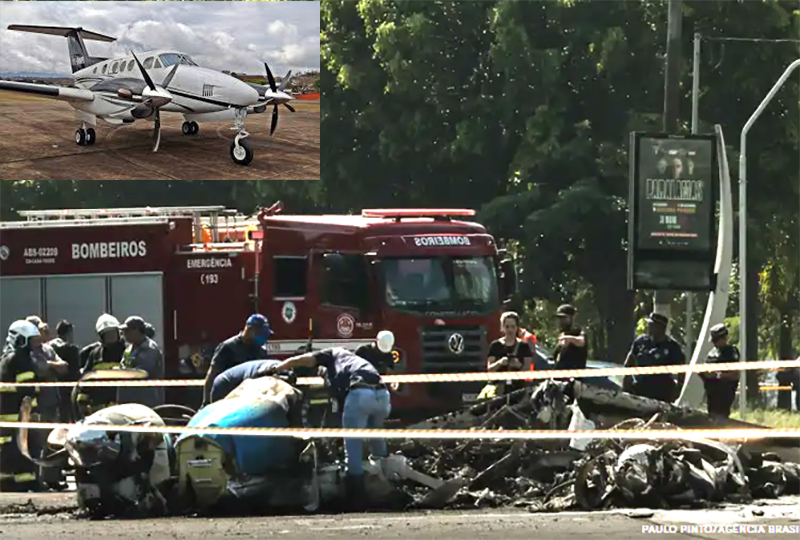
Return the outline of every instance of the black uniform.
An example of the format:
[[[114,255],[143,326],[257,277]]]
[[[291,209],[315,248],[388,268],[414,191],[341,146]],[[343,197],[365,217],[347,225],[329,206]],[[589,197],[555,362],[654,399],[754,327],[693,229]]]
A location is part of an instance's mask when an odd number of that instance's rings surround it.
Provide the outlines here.
[[[80,356],[80,348],[75,344],[66,342],[60,338],[56,338],[49,343],[57,355],[68,364],[68,372],[66,377],[62,377],[62,380],[73,382],[78,380],[80,376],[81,361]],[[72,387],[60,388],[60,417],[62,422],[72,422],[72,417],[70,403]]]
[[[9,491],[29,491],[37,488],[36,466],[22,455],[18,448],[16,439],[20,430],[0,428],[0,492]],[[12,383],[23,383],[38,382],[35,363],[32,358],[28,348],[5,353],[0,360],[0,381]],[[2,387],[0,391],[0,421],[11,422],[19,422],[19,411],[23,398],[27,396],[36,397],[36,387]]]
[[[218,345],[212,357],[211,363],[211,367],[221,373],[242,363],[253,360],[263,360],[268,359],[268,354],[266,349],[262,346],[252,343],[246,343],[243,339],[241,335],[237,335],[224,341]]]
[[[635,358],[637,367],[642,367],[666,365],[677,365],[685,363],[685,356],[679,344],[667,335],[663,341],[657,342],[648,334],[637,338],[632,344],[631,353]],[[671,374],[658,374],[656,375],[644,375],[634,376],[632,393],[640,396],[667,402],[673,401],[677,396],[677,382],[675,376]]]
[[[738,372],[705,372],[699,374],[703,380],[706,394],[708,411],[711,416],[729,417],[737,388],[739,376]],[[730,344],[712,349],[707,358],[706,364],[739,362],[740,358],[739,350]]]
[[[126,348],[125,342],[120,340],[115,343],[105,346],[99,341],[86,346],[80,352],[81,374],[83,375],[94,370],[111,369],[119,366]],[[92,403],[95,410],[107,406],[116,402],[116,387],[87,387],[81,388],[77,398],[79,403],[88,402]]]
[[[529,344],[518,339],[515,344],[510,346],[506,345],[504,337],[491,342],[488,353],[488,357],[494,357],[496,361],[506,357],[510,360],[517,359],[522,366],[516,369],[509,366],[502,367],[497,371],[519,371],[525,369],[525,360],[533,361],[534,356]],[[525,387],[525,381],[521,380],[515,380],[504,383],[496,383],[499,392],[506,391],[511,392],[519,389]]]
[[[553,357],[555,364],[555,369],[563,370],[580,369],[585,369],[588,357],[588,352],[586,346],[581,347],[571,344],[563,346],[559,344],[554,350]],[[583,329],[578,326],[574,326],[563,332],[563,335],[577,337],[583,335]]]

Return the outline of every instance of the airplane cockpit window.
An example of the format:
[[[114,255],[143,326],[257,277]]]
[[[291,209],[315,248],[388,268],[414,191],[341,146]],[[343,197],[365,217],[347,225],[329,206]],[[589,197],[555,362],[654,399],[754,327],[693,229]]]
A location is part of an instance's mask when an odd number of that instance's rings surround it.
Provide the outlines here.
[[[153,57],[149,57],[144,61],[143,66],[145,69],[149,69],[152,68],[153,64]]]
[[[154,62],[154,68],[159,69],[162,67],[157,57]]]
[[[134,60],[130,60],[128,64],[127,69],[129,71],[133,70],[134,66]]]
[[[197,64],[188,56],[183,54],[181,63],[184,64],[193,66],[197,66]]]
[[[164,67],[168,67],[178,63],[185,65],[196,66],[198,65],[186,55],[182,55],[177,53],[166,53],[159,56],[159,58]]]

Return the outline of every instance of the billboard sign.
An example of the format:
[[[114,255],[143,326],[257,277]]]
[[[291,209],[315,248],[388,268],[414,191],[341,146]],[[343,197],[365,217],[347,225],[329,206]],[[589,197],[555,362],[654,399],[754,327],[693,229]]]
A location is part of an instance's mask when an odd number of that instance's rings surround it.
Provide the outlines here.
[[[660,133],[632,133],[630,157],[629,272],[629,285],[630,289],[709,290],[713,288],[714,240],[718,178],[716,137],[712,135],[678,136]]]

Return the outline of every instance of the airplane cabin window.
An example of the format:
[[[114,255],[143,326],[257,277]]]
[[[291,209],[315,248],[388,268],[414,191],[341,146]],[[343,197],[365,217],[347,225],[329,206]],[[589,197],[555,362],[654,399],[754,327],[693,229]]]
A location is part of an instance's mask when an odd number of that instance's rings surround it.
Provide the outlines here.
[[[97,73],[97,67],[94,67],[93,69],[93,73]]]
[[[118,63],[115,62],[113,65],[112,70],[112,74],[116,74],[118,71]]]
[[[145,69],[149,69],[152,68],[153,64],[153,57],[149,57],[144,61],[143,66]]]
[[[158,69],[162,67],[160,63],[158,58],[156,58],[154,62],[154,68]]]
[[[127,67],[127,70],[130,71],[134,69],[134,60],[130,60]]]
[[[102,67],[102,73],[105,74],[107,69],[107,65],[104,64]]]

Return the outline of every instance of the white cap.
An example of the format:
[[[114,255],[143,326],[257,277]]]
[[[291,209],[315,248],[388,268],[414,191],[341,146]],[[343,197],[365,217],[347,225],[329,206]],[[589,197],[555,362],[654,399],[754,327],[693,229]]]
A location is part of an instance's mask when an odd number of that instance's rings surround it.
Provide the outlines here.
[[[96,326],[96,332],[99,334],[106,330],[112,329],[118,330],[120,326],[119,320],[113,316],[108,314],[103,314],[97,319]]]
[[[390,331],[386,330],[382,330],[377,334],[376,341],[377,346],[380,351],[384,353],[390,353],[394,347],[395,339],[394,334]]]

